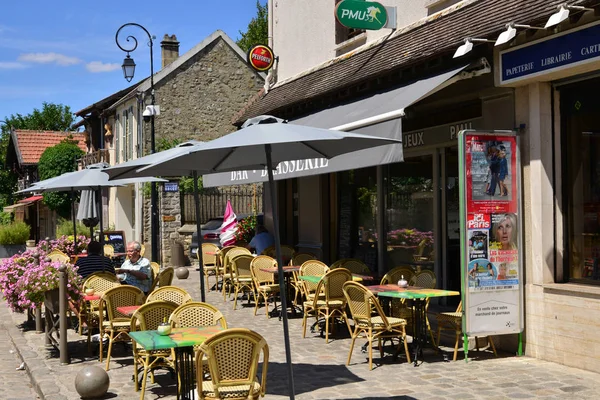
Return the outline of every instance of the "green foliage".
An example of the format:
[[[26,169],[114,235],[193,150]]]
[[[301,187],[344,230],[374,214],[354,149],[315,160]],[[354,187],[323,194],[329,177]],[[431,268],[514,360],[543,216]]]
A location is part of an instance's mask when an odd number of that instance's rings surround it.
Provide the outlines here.
[[[56,237],[67,236],[73,236],[74,234],[73,228],[73,224],[71,220],[60,218],[57,225],[56,230]],[[84,236],[89,239],[90,235],[90,228],[85,226],[81,221],[77,221],[76,226],[78,238],[80,236]]]
[[[244,52],[246,52],[253,46],[259,44],[268,45],[268,12],[267,5],[261,6],[260,1],[257,0],[256,4],[257,8],[257,14],[249,23],[246,32],[239,31],[241,37],[235,42]]]
[[[11,223],[13,219],[13,217],[12,213],[8,212],[1,211],[0,214],[0,225],[7,225]]]
[[[38,170],[41,181],[43,180],[62,175],[63,173],[76,171],[76,159],[82,156],[85,153],[70,139],[65,139],[60,143],[52,147],[47,148],[41,155],[38,165]],[[58,212],[60,216],[64,217],[69,215],[71,203],[70,193],[52,192],[50,193],[44,193],[44,202],[49,208]]]
[[[0,225],[0,245],[20,245],[24,244],[30,238],[30,233],[31,227],[24,222],[18,221],[19,222],[14,222],[8,225]]]

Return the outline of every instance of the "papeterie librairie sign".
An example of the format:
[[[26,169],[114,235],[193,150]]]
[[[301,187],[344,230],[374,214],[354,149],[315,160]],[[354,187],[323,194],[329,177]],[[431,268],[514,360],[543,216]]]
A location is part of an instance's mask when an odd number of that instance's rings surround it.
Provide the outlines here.
[[[343,25],[349,28],[359,29],[378,30],[384,27],[387,21],[387,12],[385,7],[379,3],[359,0],[345,0],[338,3],[335,13],[338,21]]]

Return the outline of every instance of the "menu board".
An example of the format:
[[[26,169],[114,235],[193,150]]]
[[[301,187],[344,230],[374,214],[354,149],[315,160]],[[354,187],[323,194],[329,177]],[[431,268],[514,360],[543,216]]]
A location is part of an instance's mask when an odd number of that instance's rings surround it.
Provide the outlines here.
[[[113,246],[115,254],[119,253],[126,254],[126,247],[125,236],[123,231],[104,231],[104,245],[109,244]]]
[[[512,132],[506,131],[483,132],[463,131],[459,137],[460,156],[461,218],[461,271],[463,286],[463,303],[465,312],[463,331],[470,336],[511,333],[517,333],[523,330],[521,230],[521,214],[519,209],[520,171],[517,136]]]

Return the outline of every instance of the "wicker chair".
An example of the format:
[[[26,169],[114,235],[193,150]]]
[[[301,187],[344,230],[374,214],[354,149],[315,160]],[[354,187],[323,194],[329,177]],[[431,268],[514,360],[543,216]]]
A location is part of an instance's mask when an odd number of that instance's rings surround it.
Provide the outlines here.
[[[362,260],[358,259],[343,259],[341,264],[341,268],[344,268],[348,270],[352,273],[359,274],[368,274],[371,272],[368,266]]]
[[[429,270],[424,270],[417,273],[410,281],[410,285],[425,288],[433,289],[436,285],[436,278],[435,273]],[[433,335],[427,313],[430,299],[427,297],[425,308],[425,317],[428,331],[432,341],[432,343],[435,343],[434,335]]]
[[[290,262],[290,265],[295,266],[300,266],[305,262],[311,260],[318,260],[317,256],[311,253],[296,253],[293,257]]]
[[[261,268],[269,268],[277,266],[277,262],[272,258],[268,256],[261,255],[254,258],[251,263],[251,273],[257,296],[255,303],[254,314],[255,316],[261,298],[264,300],[267,318],[269,316],[268,305],[268,300],[271,298],[275,299],[275,296],[279,294],[280,290],[279,285],[275,283],[274,275],[273,273],[261,271]]]
[[[286,245],[281,245],[281,249],[282,261],[285,264],[289,263],[290,260],[292,260],[295,254],[295,250],[292,246]],[[266,255],[276,260],[276,246],[271,246],[262,251],[261,255]]]
[[[233,309],[236,310],[238,297],[240,293],[252,293],[255,303],[256,301],[256,294],[254,290],[254,285],[251,270],[251,264],[254,259],[253,255],[242,254],[235,257],[231,260],[231,266],[230,270],[232,283],[235,289],[234,298],[234,304]]]
[[[303,330],[303,339],[306,334],[307,319],[309,314],[313,313],[317,321],[322,317],[325,321],[325,334],[326,344],[328,342],[330,319],[333,323],[336,316],[345,320],[349,333],[351,330],[348,319],[345,311],[346,307],[346,299],[344,295],[343,288],[344,283],[348,281],[352,281],[352,275],[349,270],[342,268],[328,271],[326,275],[321,279],[316,289],[316,293],[324,292],[324,299],[315,295],[312,301],[308,301],[304,302]]]
[[[316,276],[324,276],[330,269],[327,265],[320,261],[316,260],[309,260],[302,264],[299,271],[298,275],[301,276],[307,275]],[[319,283],[314,283],[306,281],[299,280],[298,285],[302,293],[306,300],[311,301]],[[293,301],[296,302],[296,297]]]
[[[232,266],[231,260],[236,257],[243,254],[248,255],[252,255],[249,249],[241,247],[233,247],[227,251],[227,253],[224,257],[223,271],[222,292],[224,301],[226,300],[226,296],[231,294],[231,289],[233,286],[233,275]]]
[[[174,371],[175,367],[173,359],[173,353],[172,349],[147,351],[133,340],[134,378],[135,391],[139,390],[138,372],[140,365],[143,369],[142,383],[141,388],[140,400],[144,400],[145,391],[148,372],[152,372],[152,383],[154,383],[154,375],[153,370],[159,368],[167,368]],[[168,320],[177,307],[175,304],[165,301],[154,301],[154,302],[143,304],[133,315],[130,322],[130,332],[136,331],[156,330],[161,323]]]
[[[174,286],[164,286],[155,290],[148,295],[146,302],[147,303],[154,301],[165,301],[170,302],[178,306],[193,301],[191,295],[185,290],[181,288]]]
[[[106,291],[100,300],[99,318],[100,324],[100,339],[106,333],[109,337],[109,345],[107,353],[106,369],[108,372],[113,343],[119,341],[126,341],[130,340],[128,333],[130,330],[130,317],[120,313],[116,307],[138,305],[143,304],[144,293],[136,286],[122,285]],[[99,356],[100,362],[102,362],[103,352],[103,340],[99,341],[100,347]]]
[[[217,279],[221,278],[221,283],[223,286],[223,279],[225,275],[224,273],[225,271],[224,267],[225,263],[225,257],[228,251],[238,246],[231,245],[233,246],[226,246],[220,249],[217,256],[217,274],[218,278]]]
[[[372,370],[372,341],[377,338],[381,357],[383,357],[382,339],[387,338],[396,338],[401,339],[397,346],[400,351],[401,342],[403,342],[407,360],[410,364],[410,355],[406,339],[406,331],[405,333],[406,320],[400,318],[390,317],[386,317],[378,300],[373,293],[359,283],[348,281],[343,286],[343,290],[354,321],[354,329],[351,334],[352,340],[347,362],[349,366],[352,354],[356,338],[361,337],[361,333],[368,339],[368,346],[369,369]]]
[[[79,306],[78,316],[79,330],[79,334],[82,334],[82,324],[85,323],[88,329],[88,347],[91,341],[91,332],[93,328],[99,328],[99,317],[98,313],[99,307],[99,300],[94,300],[87,302],[82,300]],[[108,290],[121,285],[116,275],[108,272],[97,272],[88,276],[82,285],[81,290],[84,294],[86,289],[94,289],[96,294],[102,294]]]
[[[144,244],[141,244],[140,255],[140,257],[143,257],[145,253],[145,250],[146,248]]]
[[[456,361],[457,357],[459,343],[462,336],[462,317],[463,311],[462,306],[462,302],[460,302],[455,312],[445,312],[436,314],[437,324],[438,322],[437,337],[437,347],[439,347],[441,336],[441,331],[446,330],[454,331],[456,335],[453,357],[453,361]],[[495,356],[497,356],[497,354],[495,346],[491,336],[487,336],[487,340]],[[475,337],[478,351],[478,338]]]
[[[114,252],[115,254],[114,247],[114,246],[110,244],[105,244],[103,247],[103,251],[105,256],[110,258],[114,258]]]
[[[265,396],[267,378],[269,351],[266,340],[256,332],[242,328],[236,328],[219,332],[204,342],[196,353],[196,368],[199,398],[202,400],[207,399],[257,399]],[[210,380],[205,377],[202,366],[205,361],[208,365]],[[261,353],[262,359],[261,377],[258,381],[258,369]]]
[[[403,277],[407,282],[411,282],[412,279],[415,274],[414,270],[408,266],[398,266],[387,272],[381,280],[380,285],[389,284],[396,284]]]
[[[174,275],[174,271],[173,267],[167,267],[161,271],[154,279],[151,287],[148,293],[152,292],[159,287],[170,286],[172,282]]]
[[[151,262],[150,265],[152,273],[152,276],[153,282],[155,278],[158,277],[161,268],[159,264],[155,262]]]
[[[210,243],[202,243],[202,260],[205,278],[206,280],[206,287],[210,289],[209,282],[209,276],[211,275],[215,276],[215,288],[219,287],[218,286],[217,261],[219,249],[217,245]],[[215,253],[213,254],[206,254],[208,253]],[[201,253],[197,253],[198,256]]]
[[[199,302],[190,302],[177,307],[172,313],[169,321],[170,321],[173,327],[183,327],[206,326],[220,325],[225,329],[227,329],[227,323],[222,313],[215,307],[207,303]]]
[[[69,263],[70,261],[70,257],[66,254],[59,250],[54,249],[56,250],[53,250],[45,256],[48,258],[53,262]]]

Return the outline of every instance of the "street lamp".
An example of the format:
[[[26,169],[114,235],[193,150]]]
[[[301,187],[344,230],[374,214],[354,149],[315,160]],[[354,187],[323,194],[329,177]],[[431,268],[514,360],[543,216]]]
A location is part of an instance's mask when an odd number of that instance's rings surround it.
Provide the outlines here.
[[[148,44],[150,51],[150,80],[152,115],[150,120],[151,126],[151,153],[155,153],[155,98],[153,60],[153,40],[155,37],[151,35],[147,29],[141,25],[136,23],[126,23],[117,30],[115,37],[116,44],[121,50],[127,53],[122,65],[123,74],[125,79],[129,82],[133,79],[136,65],[134,61],[130,56],[130,53],[136,50],[139,41],[133,36],[129,34],[126,38],[127,42],[133,41],[132,47],[123,47],[119,42],[119,34],[122,29],[129,26],[137,27],[143,30],[148,36]],[[158,230],[159,226],[158,209],[158,197],[156,183],[152,181],[151,186],[151,225],[152,251],[151,255],[152,261],[159,262],[159,245]]]

